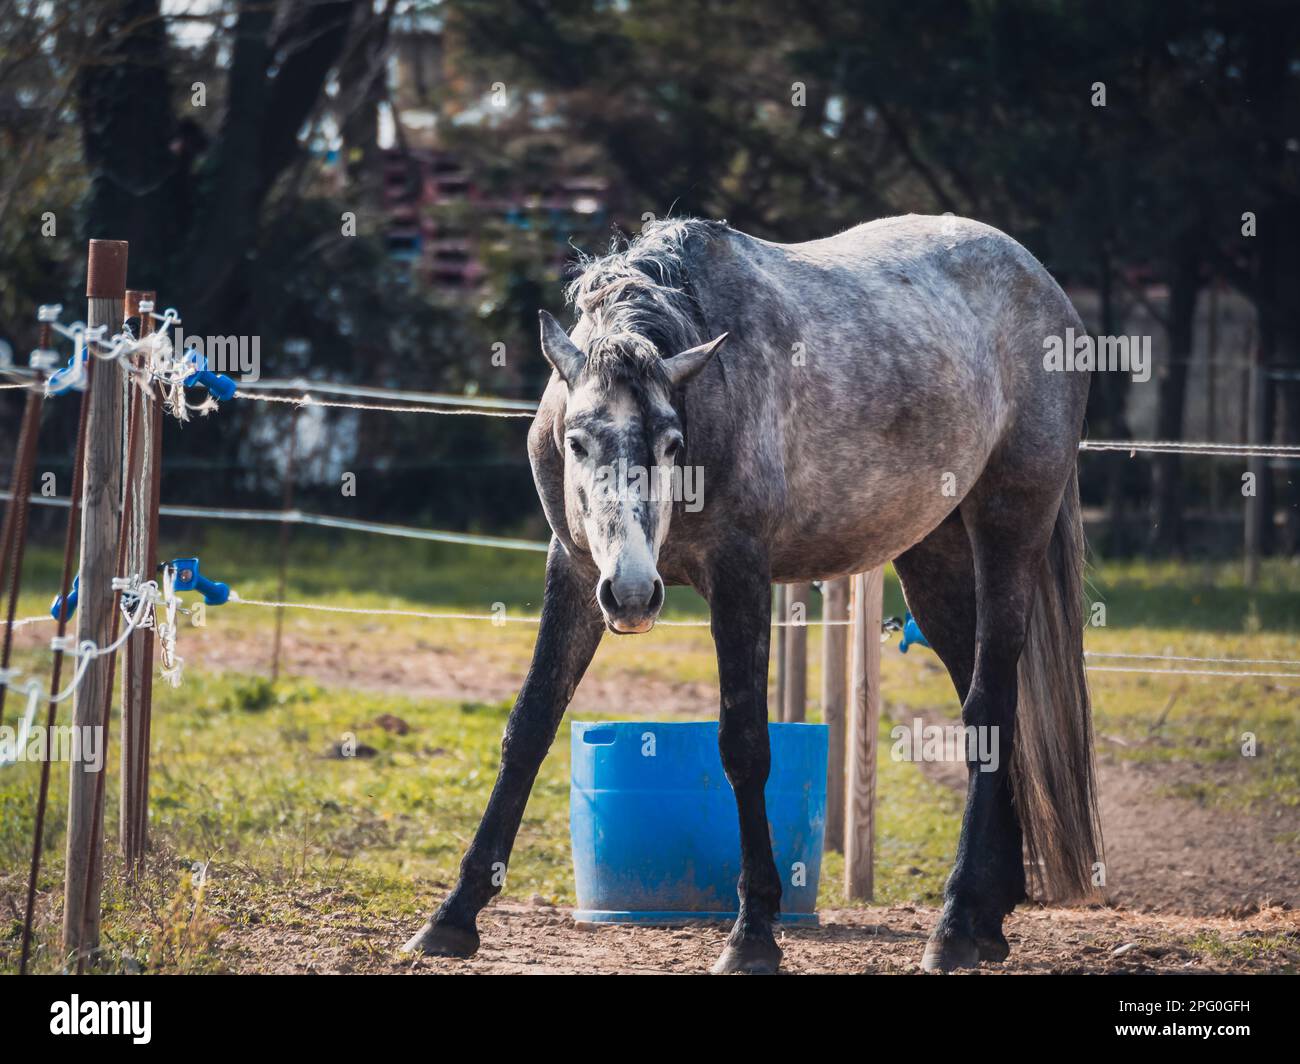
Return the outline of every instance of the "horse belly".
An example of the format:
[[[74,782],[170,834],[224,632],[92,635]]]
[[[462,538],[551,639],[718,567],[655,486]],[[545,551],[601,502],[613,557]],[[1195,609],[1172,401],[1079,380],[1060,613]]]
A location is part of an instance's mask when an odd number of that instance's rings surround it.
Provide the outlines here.
[[[960,502],[960,485],[978,474],[969,468],[941,469],[933,465],[902,478],[864,471],[858,484],[850,484],[824,503],[814,518],[786,520],[772,546],[773,579],[783,582],[822,579],[870,570],[888,562],[910,548],[941,524]],[[953,494],[945,494],[950,475]]]
[[[774,579],[785,581],[820,579],[873,569],[902,554],[945,520],[978,479],[1003,427],[997,407],[973,389],[956,402],[933,404],[925,411],[914,409],[892,419],[874,418],[864,425],[860,413],[824,409],[797,441],[786,467],[786,504],[772,546]]]

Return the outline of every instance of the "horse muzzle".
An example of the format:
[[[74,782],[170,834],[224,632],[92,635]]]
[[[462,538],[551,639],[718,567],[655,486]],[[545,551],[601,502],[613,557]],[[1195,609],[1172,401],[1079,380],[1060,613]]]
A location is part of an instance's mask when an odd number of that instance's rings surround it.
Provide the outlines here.
[[[644,634],[652,629],[664,602],[664,586],[657,574],[650,576],[632,576],[616,573],[614,577],[602,577],[597,587],[597,600],[609,630],[617,634]]]

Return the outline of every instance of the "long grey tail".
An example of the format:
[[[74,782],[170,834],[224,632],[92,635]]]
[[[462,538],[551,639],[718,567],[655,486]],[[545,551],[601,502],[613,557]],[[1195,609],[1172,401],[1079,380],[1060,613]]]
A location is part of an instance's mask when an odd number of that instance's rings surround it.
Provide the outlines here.
[[[1042,899],[1063,900],[1092,893],[1094,864],[1103,860],[1100,821],[1097,804],[1090,701],[1083,655],[1083,636],[1086,607],[1084,584],[1085,548],[1076,469],[1066,486],[1038,584],[1018,673],[1019,694],[1012,774],[1015,799],[1027,853],[1030,891]]]

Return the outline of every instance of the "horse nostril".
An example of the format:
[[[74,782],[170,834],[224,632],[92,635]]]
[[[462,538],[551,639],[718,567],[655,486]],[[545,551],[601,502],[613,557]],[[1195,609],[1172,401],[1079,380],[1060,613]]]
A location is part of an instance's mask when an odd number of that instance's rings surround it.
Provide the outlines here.
[[[663,606],[665,592],[662,581],[657,577],[646,581],[616,577],[600,579],[597,590],[597,600],[603,611],[608,615],[655,614]]]

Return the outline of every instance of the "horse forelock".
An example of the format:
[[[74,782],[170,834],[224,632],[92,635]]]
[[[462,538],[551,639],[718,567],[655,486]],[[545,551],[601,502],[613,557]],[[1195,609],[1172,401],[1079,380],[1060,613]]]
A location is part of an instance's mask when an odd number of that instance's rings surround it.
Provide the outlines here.
[[[649,223],[638,237],[626,243],[615,242],[606,256],[586,258],[565,293],[568,300],[587,321],[587,373],[609,383],[638,380],[668,386],[663,360],[702,342],[702,313],[690,285],[687,257],[693,240],[707,239],[719,224],[687,218]]]

